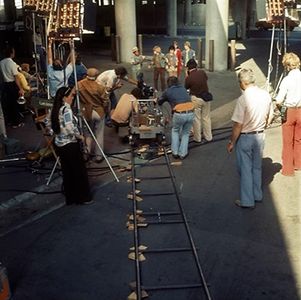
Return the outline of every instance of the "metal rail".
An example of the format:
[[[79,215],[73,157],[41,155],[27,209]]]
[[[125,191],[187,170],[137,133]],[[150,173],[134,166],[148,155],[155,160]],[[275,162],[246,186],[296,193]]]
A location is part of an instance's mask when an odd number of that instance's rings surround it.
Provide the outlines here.
[[[136,163],[135,158],[138,153],[135,148],[132,149],[131,164],[132,165],[131,172],[132,192],[131,192],[133,203],[132,210],[133,208],[132,217],[129,222],[132,221],[134,237],[134,248],[131,248],[134,252],[136,282],[131,287],[135,294],[132,299],[142,300],[145,296],[145,292],[152,291],[199,288],[203,291],[202,296],[209,300],[212,300],[199,259],[197,251],[191,232],[186,215],[183,208],[173,172],[166,148],[160,145],[160,149],[164,154],[163,158],[166,159],[164,163],[158,162]],[[183,253],[180,255],[185,255],[185,253],[192,255],[194,263],[197,269],[195,281],[190,283],[183,283],[147,286],[142,277],[142,264],[141,257],[144,253],[154,255],[162,253],[166,253],[170,255],[174,253]],[[144,228],[155,225],[157,225],[173,226],[173,224],[184,227],[188,240],[187,246],[178,246],[155,248],[148,247],[145,249],[141,250],[140,237],[144,233],[140,230],[147,230]],[[158,196],[167,197],[173,196],[176,202],[178,209],[169,211],[143,211],[138,208],[138,201],[142,201],[143,197],[147,197],[147,203],[152,203],[151,201],[157,199]],[[148,184],[155,180],[166,180],[166,188],[169,192],[153,193],[144,193],[137,189],[137,185],[142,180],[149,180]],[[156,166],[165,167],[169,176],[163,176],[161,172],[157,172],[159,176],[137,176],[137,168],[141,174],[144,167],[158,167]],[[155,170],[153,174],[157,174]],[[135,180],[139,178],[139,182]],[[170,180],[168,185],[167,180]]]

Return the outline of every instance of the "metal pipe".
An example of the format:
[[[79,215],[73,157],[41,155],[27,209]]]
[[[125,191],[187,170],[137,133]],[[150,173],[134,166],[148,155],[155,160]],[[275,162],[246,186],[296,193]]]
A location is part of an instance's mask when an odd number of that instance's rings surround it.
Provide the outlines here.
[[[202,40],[203,39],[199,38],[197,40],[197,51],[198,55],[199,67],[202,68],[202,52],[203,54],[202,47]]]
[[[133,212],[134,220],[133,218],[134,228],[134,238],[135,258],[135,266],[136,284],[135,291],[136,289],[137,300],[141,300],[142,298],[142,290],[141,281],[142,281],[141,274],[142,276],[141,271],[139,257],[139,237],[138,220],[136,212],[137,210],[137,206],[136,195],[134,191],[136,190],[136,181],[135,183],[136,174],[134,165],[135,159],[134,150],[132,149],[131,161],[132,165],[131,175],[133,180],[132,179],[133,200]]]
[[[116,35],[115,37],[116,53],[116,62],[118,65],[121,61],[120,50],[120,36]]]
[[[143,55],[143,35],[142,34],[138,34],[138,47],[141,55]]]
[[[210,40],[209,43],[209,71],[212,72],[214,71],[214,40]]]
[[[231,71],[234,71],[235,70],[236,60],[236,42],[235,40],[231,40],[230,45],[230,67]]]
[[[35,18],[35,14],[36,13],[32,12],[33,36],[34,52],[35,65],[36,71],[36,83],[37,91],[39,91],[39,77],[38,75],[39,73],[37,53],[36,36],[36,31],[35,27],[36,25]]]
[[[275,28],[275,24],[272,24],[272,34],[270,46],[270,51],[268,63],[268,71],[266,83],[266,88],[269,93],[270,81],[270,77],[272,70],[272,63],[273,47],[274,42]]]
[[[111,34],[111,57],[112,61],[115,61],[116,59],[116,48],[115,35],[113,34]]]

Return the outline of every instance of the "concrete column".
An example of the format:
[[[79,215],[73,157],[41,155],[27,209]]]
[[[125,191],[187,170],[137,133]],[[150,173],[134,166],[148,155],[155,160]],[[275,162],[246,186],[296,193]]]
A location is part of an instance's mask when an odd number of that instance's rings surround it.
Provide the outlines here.
[[[191,25],[192,8],[191,0],[185,0],[185,25]]]
[[[137,45],[136,17],[136,11],[135,0],[115,0],[115,17],[116,31],[116,35],[120,36],[120,56],[121,62],[130,62],[132,54],[132,48]]]
[[[228,29],[229,7],[229,0],[211,0],[206,2],[206,45],[205,66],[207,70],[209,67],[209,41],[212,40],[214,41],[214,71],[222,71],[227,70],[228,60]]]
[[[166,2],[167,8],[167,35],[174,37],[177,36],[177,0],[170,0]]]

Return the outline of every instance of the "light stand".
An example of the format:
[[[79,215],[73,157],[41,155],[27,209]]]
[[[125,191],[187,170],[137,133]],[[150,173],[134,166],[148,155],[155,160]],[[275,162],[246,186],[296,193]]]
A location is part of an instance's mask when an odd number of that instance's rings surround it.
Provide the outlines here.
[[[77,81],[76,67],[75,62],[75,53],[74,38],[81,36],[81,21],[80,10],[81,2],[67,2],[63,4],[57,6],[57,11],[56,24],[48,24],[54,29],[52,33],[53,38],[58,40],[69,41],[70,47],[70,53],[74,76],[76,96],[75,97],[76,101],[77,115],[79,122],[79,128],[81,135],[83,132],[83,121],[84,123],[100,151],[111,171],[116,181],[119,182],[119,180],[104,152],[97,140],[87,121],[81,113],[80,105],[79,92]],[[57,165],[58,161],[55,164],[48,182],[50,182],[52,176]]]
[[[284,25],[280,26],[279,30],[283,30],[283,53],[285,54],[287,51],[287,22],[291,20],[288,15],[288,8],[295,4],[295,0],[267,0],[267,22],[272,23],[272,33],[270,49],[270,53],[268,63],[268,70],[266,84],[267,92],[270,88],[270,76],[273,70],[272,63],[273,49],[275,33],[275,29],[276,25]],[[283,71],[274,91],[273,95],[275,95],[282,79],[284,75]],[[278,59],[281,54],[278,50]],[[277,67],[278,69],[278,64]]]
[[[102,148],[98,142],[92,130],[84,116],[81,113],[79,95],[79,91],[77,82],[77,78],[75,60],[75,54],[74,39],[71,39],[70,43],[71,57],[72,62],[73,66],[74,77],[76,94],[76,99],[77,111],[79,122],[79,124],[81,135],[83,131],[83,121],[93,139],[100,151],[112,173],[116,181],[119,182],[119,180],[109,161]]]

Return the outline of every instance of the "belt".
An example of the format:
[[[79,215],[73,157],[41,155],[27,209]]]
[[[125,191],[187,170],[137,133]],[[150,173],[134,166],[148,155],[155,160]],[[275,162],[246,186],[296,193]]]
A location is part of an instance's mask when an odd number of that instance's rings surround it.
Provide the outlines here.
[[[249,132],[243,132],[240,134],[248,135],[253,134],[257,134],[262,133],[265,131],[263,130],[259,131],[255,131]]]
[[[191,113],[195,111],[193,110],[187,110],[183,111],[173,111],[176,113],[183,114],[186,113],[184,114],[188,113]]]
[[[294,107],[288,107],[286,108],[293,109],[301,109],[301,106],[298,106]]]

